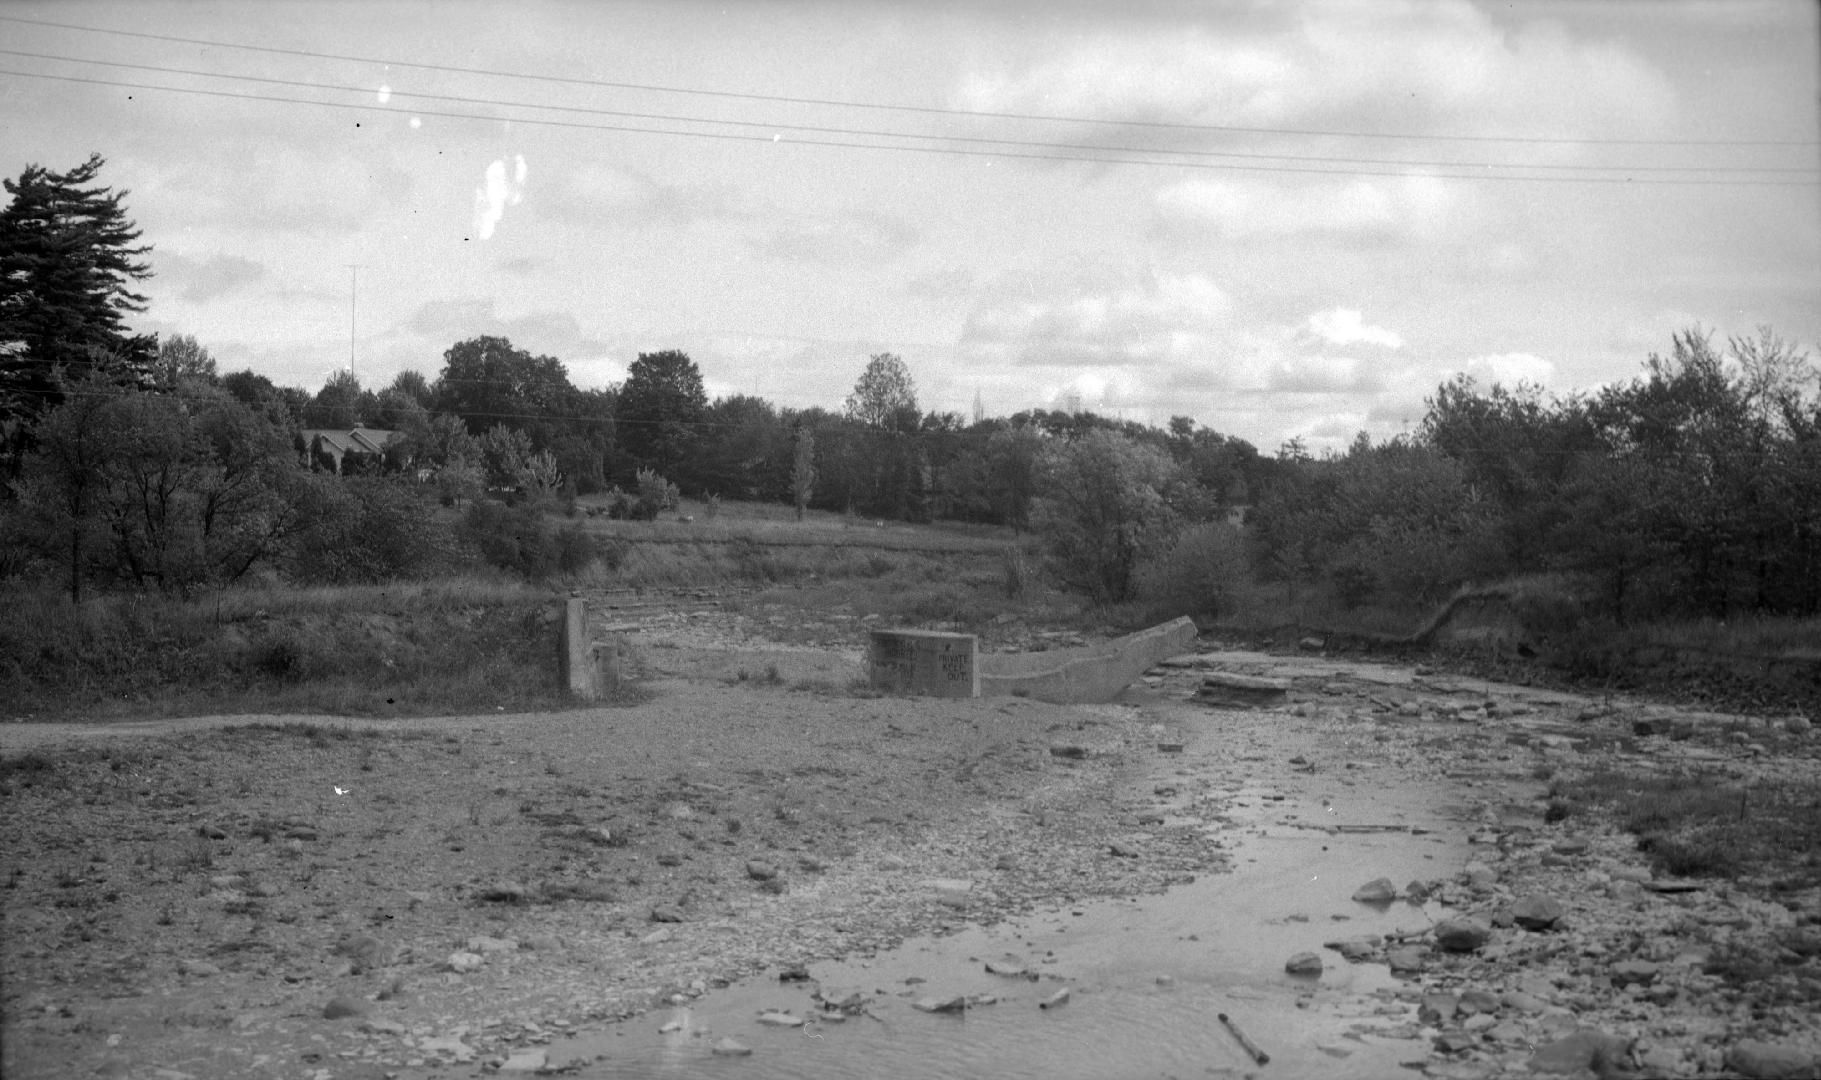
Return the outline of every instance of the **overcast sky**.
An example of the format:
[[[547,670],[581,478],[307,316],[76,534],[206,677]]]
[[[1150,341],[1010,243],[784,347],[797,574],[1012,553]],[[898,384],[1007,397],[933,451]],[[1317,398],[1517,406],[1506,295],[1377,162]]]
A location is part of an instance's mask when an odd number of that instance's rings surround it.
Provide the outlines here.
[[[700,365],[711,396],[753,392],[783,406],[837,408],[873,352],[901,354],[927,408],[998,415],[1065,402],[1159,425],[1178,414],[1272,450],[1293,435],[1320,449],[1412,428],[1437,384],[1458,371],[1565,392],[1631,377],[1684,326],[1743,336],[1765,323],[1814,352],[1821,341],[1821,211],[1816,4],[1783,0],[1365,3],[255,3],[0,3],[0,171],[15,178],[28,162],[63,170],[100,151],[154,252],[141,330],[196,334],[222,364],[313,389],[350,360],[350,269],[359,264],[352,358],[364,385],[377,388],[408,367],[434,378],[453,342],[488,333],[564,361],[579,386],[616,383],[639,352],[682,348]]]

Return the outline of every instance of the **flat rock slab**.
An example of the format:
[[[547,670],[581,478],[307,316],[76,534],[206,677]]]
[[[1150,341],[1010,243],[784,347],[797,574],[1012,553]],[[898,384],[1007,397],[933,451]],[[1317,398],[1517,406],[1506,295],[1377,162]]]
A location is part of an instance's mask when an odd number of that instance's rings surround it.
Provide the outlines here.
[[[1225,672],[1211,672],[1205,676],[1195,699],[1204,704],[1244,708],[1261,708],[1286,703],[1290,684],[1286,680],[1256,677]]]

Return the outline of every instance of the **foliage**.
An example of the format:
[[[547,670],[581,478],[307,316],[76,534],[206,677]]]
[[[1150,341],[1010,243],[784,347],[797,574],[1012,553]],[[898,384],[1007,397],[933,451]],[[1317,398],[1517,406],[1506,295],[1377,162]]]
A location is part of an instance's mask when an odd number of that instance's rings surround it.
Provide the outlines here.
[[[177,334],[163,339],[159,344],[156,358],[153,362],[151,372],[153,386],[167,391],[177,389],[186,380],[199,380],[205,383],[214,383],[218,381],[217,365],[210,353],[193,335]]]
[[[847,418],[869,428],[902,430],[908,425],[914,426],[919,415],[914,382],[902,358],[890,353],[880,353],[872,357],[845,403]]]
[[[374,584],[427,577],[459,564],[448,528],[425,506],[425,495],[413,485],[393,477],[339,477],[315,475],[299,479],[303,487],[302,514],[305,524],[289,546],[283,568],[291,581],[305,585]]]
[[[634,517],[640,520],[654,520],[660,511],[677,509],[680,494],[676,485],[669,482],[654,470],[644,469],[637,473],[638,492]]]
[[[534,356],[501,337],[483,336],[459,342],[444,352],[444,366],[432,389],[436,411],[458,416],[476,437],[497,426],[521,427],[541,413],[560,413],[576,393],[561,362],[549,356]]]
[[[559,529],[553,528],[546,515],[533,504],[522,503],[514,507],[490,500],[480,500],[472,506],[463,521],[464,531],[489,564],[513,571],[533,580],[541,580],[556,573],[573,574],[582,572],[602,554],[602,549],[577,521]]]
[[[1161,615],[1222,616],[1231,610],[1235,597],[1249,576],[1246,543],[1239,528],[1224,521],[1195,523],[1181,530],[1166,545],[1160,545],[1152,556],[1143,560],[1138,569],[1138,595]]]
[[[123,201],[128,192],[95,185],[106,159],[95,153],[84,163],[62,173],[29,164],[17,179],[3,182],[12,199],[0,216],[0,351],[18,351],[0,367],[0,419],[30,422],[63,401],[67,380],[82,381],[95,369],[115,384],[145,385],[156,344],[154,337],[128,335],[123,317],[145,310],[146,298],[131,291],[131,283],[150,277],[150,268],[142,259],[152,248],[137,243],[142,233],[126,215]]]
[[[639,354],[618,394],[615,413],[619,444],[638,466],[670,475],[682,475],[692,465],[692,456],[698,445],[707,405],[701,374],[692,360],[682,352],[669,350],[661,352]]]
[[[203,386],[168,395],[125,391],[94,375],[37,426],[37,448],[26,460],[22,482],[16,486],[28,536],[65,568],[72,598],[80,599],[84,577],[92,572],[114,581],[181,592],[238,579],[269,554],[298,523],[297,493],[283,434],[264,418],[224,392]]]
[[[301,418],[303,428],[347,431],[367,424],[371,417],[377,417],[377,401],[372,393],[363,389],[357,376],[350,370],[343,369],[333,372],[322,388],[304,409]]]
[[[1179,482],[1175,464],[1160,451],[1108,430],[1093,430],[1074,440],[1055,440],[1046,445],[1039,463],[1039,497],[1033,519],[1048,548],[1050,572],[1065,585],[1084,593],[1100,604],[1124,602],[1135,597],[1139,561],[1170,539],[1178,517],[1165,495]]]
[[[791,476],[791,494],[798,521],[802,520],[814,491],[816,480],[814,431],[806,424],[797,429]]]

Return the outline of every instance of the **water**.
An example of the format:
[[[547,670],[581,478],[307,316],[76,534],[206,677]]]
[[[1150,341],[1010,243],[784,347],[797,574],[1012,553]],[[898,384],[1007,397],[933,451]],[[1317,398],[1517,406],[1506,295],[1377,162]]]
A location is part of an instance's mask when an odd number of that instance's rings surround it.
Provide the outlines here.
[[[1443,915],[1436,905],[1367,906],[1349,898],[1362,883],[1381,876],[1402,883],[1450,876],[1467,858],[1466,828],[1442,809],[1449,793],[1368,767],[1270,783],[1229,778],[1277,771],[1261,764],[1239,773],[1235,731],[1212,753],[1190,754],[1159,765],[1156,780],[1208,775],[1232,797],[1225,823],[1204,823],[1233,840],[1234,869],[1151,897],[1093,902],[945,937],[915,939],[870,959],[813,964],[810,985],[756,978],[595,1035],[552,1044],[551,1063],[588,1062],[575,1075],[586,1078],[683,1077],[950,1080],[973,1077],[1102,1080],[1244,1076],[1371,1078],[1402,1075],[1399,1062],[1423,1060],[1427,1043],[1375,1033],[1402,1023],[1377,992],[1398,985],[1383,963],[1349,964],[1322,943],[1343,938],[1423,930]],[[818,986],[829,999],[863,992],[870,1015],[800,1028],[773,1028],[755,1022],[764,1010],[817,1016],[811,994]],[[920,997],[991,994],[1000,1000],[956,1015],[922,1013],[911,1004]],[[1265,727],[1242,733],[1259,761],[1283,761],[1295,749]],[[1303,950],[1322,955],[1326,969],[1318,980],[1287,975],[1284,961]],[[1036,982],[987,974],[984,961],[1013,957],[1041,976]],[[1224,1012],[1271,1057],[1261,1068],[1216,1018]],[[750,1058],[715,1058],[710,1047],[729,1035],[753,1049]],[[1037,1004],[1065,985],[1073,995],[1066,1005],[1046,1011]],[[1192,711],[1173,718],[1192,730],[1211,722]],[[1193,815],[1191,804],[1161,807],[1175,819]],[[1335,834],[1333,826],[1387,829]],[[674,1019],[682,1029],[661,1035],[660,1026]]]

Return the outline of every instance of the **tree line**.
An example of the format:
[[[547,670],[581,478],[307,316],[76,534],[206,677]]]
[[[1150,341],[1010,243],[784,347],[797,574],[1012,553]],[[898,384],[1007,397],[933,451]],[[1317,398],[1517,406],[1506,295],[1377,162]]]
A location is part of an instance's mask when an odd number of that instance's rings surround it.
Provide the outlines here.
[[[407,370],[378,391],[339,371],[313,394],[247,370],[224,374],[195,338],[133,335],[125,321],[146,303],[132,288],[152,272],[120,193],[97,185],[100,156],[63,174],[32,166],[4,185],[13,198],[0,219],[0,464],[9,534],[0,574],[63,573],[74,596],[87,578],[113,585],[187,590],[235,580],[263,565],[302,580],[380,579],[434,562],[440,544],[408,502],[424,496],[474,508],[468,518],[496,562],[532,570],[574,566],[591,555],[576,531],[555,535],[536,516],[590,495],[627,516],[651,517],[678,497],[762,501],[897,520],[974,522],[1039,534],[1053,579],[1102,603],[1173,598],[1187,611],[1218,612],[1249,582],[1322,596],[1345,606],[1434,603],[1463,584],[1544,571],[1571,580],[1598,612],[1616,619],[1768,612],[1813,615],[1821,608],[1821,406],[1809,357],[1771,332],[1720,343],[1703,330],[1684,330],[1633,379],[1592,393],[1550,397],[1532,386],[1482,388],[1464,376],[1437,387],[1419,429],[1376,445],[1363,434],[1346,451],[1311,457],[1294,439],[1271,454],[1178,416],[1162,428],[1076,410],[1029,410],[1002,418],[921,410],[909,365],[889,352],[868,358],[841,410],[781,408],[755,395],[707,398],[697,365],[679,350],[641,353],[618,386],[576,388],[562,362],[486,335],[451,344],[434,376]],[[326,477],[307,455],[306,430],[396,431],[382,455],[349,468],[368,477]],[[531,516],[502,517],[495,503],[529,506]]]

